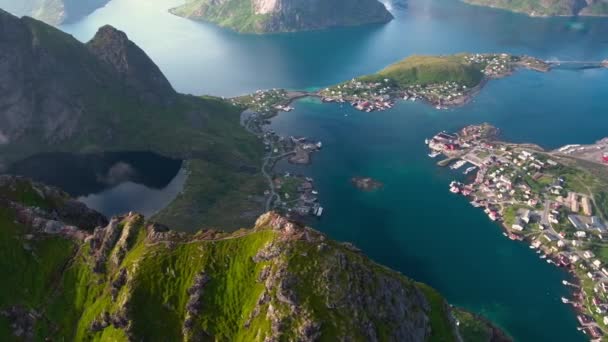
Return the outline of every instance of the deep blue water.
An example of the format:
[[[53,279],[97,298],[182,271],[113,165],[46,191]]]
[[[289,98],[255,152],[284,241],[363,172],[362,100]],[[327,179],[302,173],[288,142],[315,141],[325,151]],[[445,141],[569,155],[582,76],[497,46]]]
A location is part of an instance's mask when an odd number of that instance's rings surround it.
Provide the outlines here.
[[[491,82],[471,104],[461,108],[441,112],[421,103],[401,103],[391,111],[367,114],[337,105],[324,105],[308,100],[298,101],[294,112],[282,114],[273,121],[273,128],[284,134],[304,135],[324,141],[324,150],[314,156],[313,166],[295,167],[283,163],[278,167],[314,176],[326,210],[324,217],[313,225],[336,239],[352,241],[373,259],[437,288],[453,303],[483,314],[504,328],[519,341],[580,341],[585,337],[577,331],[574,313],[558,299],[569,292],[560,284],[567,274],[540,259],[526,245],[505,239],[499,227],[489,221],[483,213],[447,191],[447,185],[457,174],[438,167],[428,156],[423,140],[441,130],[454,130],[471,123],[489,122],[501,128],[504,139],[520,142],[532,142],[550,148],[570,143],[589,143],[608,135],[608,69],[559,69],[547,74],[523,71],[509,78]],[[453,0],[410,0],[406,9],[394,9],[396,20],[386,25],[267,36],[242,35],[171,16],[165,10],[183,1],[179,0],[113,0],[109,5],[80,22],[62,28],[82,40],[88,40],[99,26],[110,23],[125,31],[152,56],[179,92],[231,96],[266,88],[313,88],[328,85],[381,69],[386,65],[412,54],[443,54],[461,52],[506,52],[562,60],[600,60],[608,57],[608,19],[574,18],[535,19],[496,10],[468,6]],[[382,190],[372,193],[360,193],[348,183],[352,176],[372,176],[386,184]]]

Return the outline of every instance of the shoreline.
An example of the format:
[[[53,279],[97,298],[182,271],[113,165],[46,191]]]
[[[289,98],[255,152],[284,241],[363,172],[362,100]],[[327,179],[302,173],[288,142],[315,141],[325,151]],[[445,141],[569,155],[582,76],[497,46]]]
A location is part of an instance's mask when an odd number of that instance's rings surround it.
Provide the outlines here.
[[[597,257],[588,249],[589,245],[602,243],[602,233],[607,227],[603,220],[606,216],[595,206],[585,208],[584,197],[593,198],[593,192],[575,194],[582,202],[569,202],[561,197],[553,199],[557,183],[569,200],[574,190],[563,179],[565,173],[581,172],[578,177],[590,171],[580,165],[567,163],[559,150],[547,151],[534,144],[509,144],[496,139],[497,130],[488,124],[467,126],[456,134],[438,133],[429,143],[429,148],[446,156],[440,166],[446,166],[455,160],[456,170],[467,162],[476,166],[478,170],[474,182],[467,184],[454,181],[450,184],[450,192],[466,197],[472,206],[483,209],[490,219],[500,225],[503,235],[511,240],[526,242],[546,262],[565,269],[573,282],[562,281],[569,289],[572,298],[561,297],[563,303],[571,304],[579,322],[579,329],[593,339],[605,336],[608,332],[605,306],[608,306],[607,295],[608,269],[602,267],[603,257]],[[540,188],[532,188],[528,181],[515,176],[523,166],[524,173],[534,164],[544,164],[537,173],[542,172],[543,177],[555,178],[559,182]],[[574,145],[580,156],[574,156],[586,161],[597,156],[598,150],[608,151],[608,139],[602,139],[595,144],[586,146],[586,151],[595,151],[591,156],[578,145]],[[578,220],[589,220],[593,208],[594,214],[602,217],[593,219],[594,227],[604,227],[597,233],[589,227],[575,227],[576,235],[568,227],[577,223],[571,217],[576,216]],[[526,188],[523,202],[517,193]],[[560,210],[560,215],[552,216],[556,209]],[[482,154],[484,158],[474,159]],[[455,148],[447,146],[461,146]]]

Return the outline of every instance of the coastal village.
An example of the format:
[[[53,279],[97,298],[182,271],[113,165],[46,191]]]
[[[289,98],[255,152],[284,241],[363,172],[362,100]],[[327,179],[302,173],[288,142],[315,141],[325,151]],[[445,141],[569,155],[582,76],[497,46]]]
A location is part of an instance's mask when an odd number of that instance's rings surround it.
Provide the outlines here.
[[[572,288],[572,298],[560,298],[564,303],[572,306],[576,311],[581,330],[593,340],[602,340],[608,330],[608,207],[608,138],[591,145],[569,145],[554,151],[547,152],[534,145],[505,143],[496,140],[498,130],[489,124],[467,126],[455,134],[441,132],[426,141],[431,151],[428,156],[435,158],[440,155],[447,157],[437,164],[448,167],[457,172],[463,168],[463,181],[454,180],[449,188],[452,193],[466,196],[473,206],[483,209],[490,220],[500,222],[504,228],[504,235],[512,240],[527,241],[542,260],[567,269],[577,281],[573,283],[563,280],[564,285]]]
[[[289,104],[295,99],[303,96],[307,93],[297,92],[291,92],[281,89],[272,89],[267,91],[259,90],[253,94],[233,99],[233,104],[238,105],[245,109],[241,116],[241,123],[246,129],[255,134],[263,140],[265,151],[262,172],[270,187],[264,193],[267,199],[265,210],[278,210],[289,216],[305,217],[310,216],[321,217],[324,210],[318,200],[318,192],[314,189],[314,179],[300,175],[294,175],[288,172],[279,175],[273,172],[276,163],[285,158],[291,163],[304,165],[312,163],[312,154],[322,149],[322,141],[311,141],[305,137],[284,136],[278,135],[273,129],[268,129],[269,119],[281,112],[290,112],[294,110]]]
[[[526,56],[515,56],[507,54],[464,54],[458,56],[463,65],[472,67],[482,73],[484,78],[478,85],[471,87],[455,81],[450,81],[431,83],[425,82],[410,84],[406,86],[400,86],[396,80],[390,78],[366,77],[356,78],[342,84],[321,90],[318,94],[324,102],[350,103],[356,109],[364,112],[381,111],[392,108],[398,99],[414,101],[420,100],[425,101],[439,109],[446,109],[450,107],[466,104],[471,98],[484,84],[485,80],[505,77],[511,75],[518,67],[543,72],[550,71],[550,65],[541,60]]]

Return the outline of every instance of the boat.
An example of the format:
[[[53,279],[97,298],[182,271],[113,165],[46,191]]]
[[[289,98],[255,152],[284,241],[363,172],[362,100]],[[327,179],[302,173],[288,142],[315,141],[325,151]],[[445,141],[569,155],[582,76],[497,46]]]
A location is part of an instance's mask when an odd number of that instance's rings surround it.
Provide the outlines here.
[[[562,283],[564,285],[569,285],[569,283],[565,280],[563,280]]]
[[[545,259],[547,256],[548,255],[544,255],[544,254],[540,256],[541,259]]]
[[[427,139],[429,138],[425,139],[425,144],[428,145],[429,143],[429,139]]]
[[[462,173],[465,175],[466,175],[471,172],[475,170],[477,167],[475,166],[473,166],[468,168]]]
[[[450,166],[451,169],[454,170],[458,169],[463,166],[463,165],[467,163],[467,162],[463,160],[459,160]]]
[[[429,157],[434,158],[435,158],[441,154],[441,152],[435,151],[436,152],[432,152],[428,154]]]
[[[569,303],[569,300],[567,298],[563,297],[561,297],[561,301],[564,303]]]

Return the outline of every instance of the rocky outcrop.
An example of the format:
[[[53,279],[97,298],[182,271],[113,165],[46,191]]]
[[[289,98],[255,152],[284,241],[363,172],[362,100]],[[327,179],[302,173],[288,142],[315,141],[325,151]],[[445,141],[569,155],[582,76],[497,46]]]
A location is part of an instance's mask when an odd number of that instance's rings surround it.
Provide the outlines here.
[[[191,0],[183,6],[173,9],[172,13],[188,18],[212,22],[242,32],[288,32],[293,31],[316,30],[341,26],[351,26],[375,23],[384,23],[389,21],[393,18],[384,5],[376,0]]]
[[[99,8],[104,6],[110,0],[90,0],[84,1],[62,0],[0,0],[0,8],[12,13],[17,16],[29,16],[45,22],[52,25],[59,25],[65,23],[74,22],[86,16]]]
[[[456,325],[448,305],[438,295],[428,296],[429,288],[370,261],[354,246],[329,240],[321,233],[273,212],[262,215],[253,229],[221,234],[207,230],[193,235],[172,232],[165,227],[145,221],[142,216],[134,213],[112,218],[106,226],[96,228],[92,233],[75,229],[86,235],[86,240],[73,243],[74,252],[57,259],[46,257],[44,267],[38,260],[38,254],[47,251],[57,252],[54,245],[61,235],[46,240],[41,250],[32,239],[41,242],[49,234],[40,230],[38,220],[49,214],[44,208],[52,204],[44,194],[52,191],[20,179],[0,177],[0,209],[10,212],[28,211],[33,218],[0,235],[2,240],[8,233],[10,241],[32,242],[32,248],[23,253],[29,260],[27,272],[33,273],[38,284],[49,284],[41,299],[16,302],[0,299],[0,312],[11,325],[11,336],[0,336],[1,341],[15,335],[26,340],[38,340],[38,322],[44,322],[44,331],[52,340],[73,340],[76,327],[89,327],[78,332],[84,340],[107,333],[119,334],[129,341],[160,340],[175,341],[238,340],[240,336],[253,341],[358,341],[428,341],[435,333],[457,340]],[[86,305],[67,306],[77,297],[86,299]],[[44,226],[66,225],[63,221],[46,219]],[[7,226],[6,216],[0,215],[0,230]],[[16,253],[2,251],[0,256],[14,259]],[[18,286],[32,288],[28,276]],[[26,201],[10,200],[17,197]],[[61,316],[68,309],[70,314]],[[6,247],[9,242],[0,241]]]

